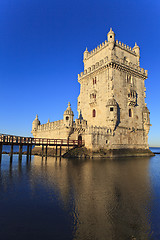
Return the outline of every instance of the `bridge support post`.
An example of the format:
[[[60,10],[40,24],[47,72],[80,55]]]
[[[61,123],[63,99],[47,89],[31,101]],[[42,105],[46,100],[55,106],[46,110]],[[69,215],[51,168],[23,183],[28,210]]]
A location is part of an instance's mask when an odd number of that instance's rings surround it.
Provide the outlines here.
[[[56,157],[57,155],[57,144],[56,146]]]
[[[11,149],[10,158],[10,162],[12,162],[13,154],[13,144],[11,144]]]
[[[22,144],[20,144],[19,147],[19,159],[21,162],[22,158]]]
[[[42,158],[44,155],[44,145],[42,145]]]
[[[60,157],[61,155],[61,144],[60,146]]]
[[[46,144],[46,148],[45,155],[47,159],[47,146]]]
[[[27,162],[29,159],[29,143],[27,146]]]
[[[2,153],[3,145],[4,144],[0,143],[0,163],[2,159]]]
[[[32,150],[32,145],[30,145],[30,160],[31,162]]]

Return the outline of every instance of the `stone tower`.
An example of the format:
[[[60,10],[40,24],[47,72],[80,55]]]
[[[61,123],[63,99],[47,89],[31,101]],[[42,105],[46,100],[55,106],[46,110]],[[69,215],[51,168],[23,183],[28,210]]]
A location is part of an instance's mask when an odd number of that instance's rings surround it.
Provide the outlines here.
[[[36,115],[36,117],[32,124],[32,131],[36,131],[37,130],[39,125],[40,125],[40,122],[38,118],[38,115]]]
[[[72,111],[70,102],[69,101],[68,106],[66,110],[63,115],[64,125],[68,127],[72,127],[73,125],[73,118],[74,116],[73,111]]]
[[[150,122],[149,111],[145,102],[145,92],[146,90],[144,82],[147,77],[147,71],[140,67],[140,49],[137,44],[132,48],[123,43],[115,39],[115,34],[111,28],[107,35],[107,40],[94,49],[90,52],[86,49],[83,56],[84,68],[84,72],[78,75],[78,81],[80,84],[80,94],[78,98],[78,112],[82,112],[83,117],[87,122],[88,128],[91,127],[91,129],[86,131],[86,136],[85,141],[87,146],[87,141],[89,142],[88,146],[93,149],[104,148],[110,149],[131,148],[148,149],[148,134],[150,126]]]

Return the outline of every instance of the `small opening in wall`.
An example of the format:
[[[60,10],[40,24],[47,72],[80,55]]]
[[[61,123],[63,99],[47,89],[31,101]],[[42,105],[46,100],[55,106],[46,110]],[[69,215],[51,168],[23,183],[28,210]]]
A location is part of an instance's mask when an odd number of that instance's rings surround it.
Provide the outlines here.
[[[129,117],[132,117],[133,116],[132,109],[129,109]]]
[[[95,117],[96,117],[96,111],[97,110],[93,109],[92,116]]]
[[[67,122],[69,119],[68,115],[66,118]]]
[[[108,144],[108,140],[106,140],[106,144]]]
[[[112,38],[112,36],[109,37]]]
[[[110,107],[110,111],[113,111],[114,110],[113,107]]]

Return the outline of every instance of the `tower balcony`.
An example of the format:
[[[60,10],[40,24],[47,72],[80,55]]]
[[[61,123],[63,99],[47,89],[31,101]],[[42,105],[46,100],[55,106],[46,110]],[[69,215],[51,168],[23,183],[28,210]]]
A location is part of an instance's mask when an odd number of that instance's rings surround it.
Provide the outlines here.
[[[129,94],[128,95],[128,105],[131,106],[136,106],[137,102],[137,94],[135,90],[131,90]]]
[[[97,103],[96,99],[92,98],[92,100],[91,98],[89,102],[90,106],[94,106],[98,104]]]

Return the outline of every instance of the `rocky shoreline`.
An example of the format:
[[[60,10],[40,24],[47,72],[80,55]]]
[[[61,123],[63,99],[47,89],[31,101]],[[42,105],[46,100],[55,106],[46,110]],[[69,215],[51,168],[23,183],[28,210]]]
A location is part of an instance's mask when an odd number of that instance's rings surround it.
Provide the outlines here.
[[[100,149],[100,150],[95,152],[95,151],[88,150],[87,148],[83,147],[77,147],[68,151],[66,149],[62,149],[61,156],[61,157],[66,158],[108,158],[131,157],[135,157],[154,156],[155,155],[151,150],[147,149],[116,149],[104,150]],[[47,157],[51,157],[60,156],[59,153],[56,155],[56,149],[52,148],[48,148],[47,151]],[[32,150],[32,155],[42,156],[42,150],[41,147],[34,147]],[[7,154],[10,155],[10,153],[8,152],[3,151],[3,154]],[[27,155],[27,153],[26,151],[21,154],[26,155]],[[14,152],[14,154],[19,154],[19,152]],[[43,155],[44,156],[45,156],[45,152]]]
[[[147,149],[119,149],[101,150],[95,152],[89,150],[84,147],[81,148],[76,148],[69,151],[62,156],[65,158],[107,158],[132,157],[140,157],[149,156],[153,156],[155,155],[151,150]]]

